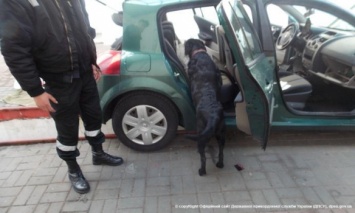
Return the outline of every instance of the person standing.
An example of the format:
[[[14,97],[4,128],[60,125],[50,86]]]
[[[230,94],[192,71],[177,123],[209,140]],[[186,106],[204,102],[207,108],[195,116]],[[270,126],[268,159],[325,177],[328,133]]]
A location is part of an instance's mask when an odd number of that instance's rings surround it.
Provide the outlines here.
[[[54,120],[57,132],[56,149],[59,157],[68,164],[68,176],[75,191],[82,194],[90,191],[90,186],[83,174],[76,160],[80,154],[78,148],[79,114],[83,121],[85,130],[85,136],[92,149],[92,160],[94,165],[106,165],[117,166],[123,163],[123,158],[110,155],[103,151],[102,144],[105,140],[105,136],[101,131],[101,111],[96,81],[101,77],[101,72],[96,62],[96,48],[94,43],[95,31],[90,25],[84,0],[0,0],[0,28],[1,50],[7,65],[11,72],[22,88],[32,97],[39,108],[49,112]],[[41,77],[46,84],[42,86]]]

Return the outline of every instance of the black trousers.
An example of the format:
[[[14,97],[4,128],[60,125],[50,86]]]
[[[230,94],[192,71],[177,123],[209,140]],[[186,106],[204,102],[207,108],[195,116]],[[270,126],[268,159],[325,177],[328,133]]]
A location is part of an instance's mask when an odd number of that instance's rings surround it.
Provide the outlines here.
[[[80,78],[74,78],[72,82],[46,81],[45,89],[47,93],[51,94],[58,102],[58,104],[52,103],[52,107],[57,111],[51,114],[51,115],[55,122],[57,133],[57,152],[59,157],[66,161],[75,159],[80,154],[77,148],[79,131],[79,117],[80,115],[84,124],[86,138],[90,145],[97,145],[101,144],[105,141],[105,137],[101,130],[101,113],[100,102],[96,82],[91,71],[90,71],[80,74]]]

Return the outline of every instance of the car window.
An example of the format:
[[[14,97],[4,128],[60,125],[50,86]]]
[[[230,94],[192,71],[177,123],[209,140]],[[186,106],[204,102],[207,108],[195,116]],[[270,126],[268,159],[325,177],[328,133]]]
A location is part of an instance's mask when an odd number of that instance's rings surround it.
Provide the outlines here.
[[[247,63],[251,61],[257,57],[261,52],[260,44],[259,43],[258,38],[254,32],[254,31],[248,16],[242,9],[243,5],[242,6],[238,1],[233,8],[230,2],[228,7],[225,8],[226,12],[229,17],[229,20],[235,36],[238,42],[245,61]]]
[[[251,9],[249,5],[245,4],[243,4],[244,9],[248,15],[248,16],[251,21],[252,22],[253,22],[253,18]]]
[[[277,6],[273,4],[269,4],[267,7],[267,11],[269,20],[271,25],[274,26],[284,27],[288,26],[290,18],[288,13],[287,13],[278,6]]]
[[[196,11],[196,15],[199,15],[207,20],[211,21],[213,23],[218,24],[219,22],[219,21],[216,11],[215,7],[202,7],[204,8],[199,8],[194,11]],[[200,14],[198,14],[197,10],[198,12],[199,10]]]
[[[198,27],[194,19],[194,13],[192,9],[185,9],[187,10],[183,10],[168,12],[166,15],[168,20],[174,23],[174,29],[176,34],[178,38],[182,40],[186,40],[190,38],[198,38]],[[181,17],[185,17],[183,19],[183,21]]]
[[[194,16],[198,16],[217,25],[219,24],[219,21],[215,7],[209,6],[210,7],[205,7],[190,9],[181,10],[168,12],[166,15],[168,20],[173,23],[174,23],[174,26],[175,32],[178,38],[182,40],[186,40],[190,38],[194,38],[198,39],[199,29],[194,18]]]

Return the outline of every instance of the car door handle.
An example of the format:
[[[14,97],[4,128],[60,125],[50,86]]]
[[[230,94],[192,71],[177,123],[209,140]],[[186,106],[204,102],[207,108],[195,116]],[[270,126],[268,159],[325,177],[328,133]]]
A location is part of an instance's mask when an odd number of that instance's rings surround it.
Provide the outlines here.
[[[181,76],[180,75],[180,73],[174,72],[174,76],[177,77]]]

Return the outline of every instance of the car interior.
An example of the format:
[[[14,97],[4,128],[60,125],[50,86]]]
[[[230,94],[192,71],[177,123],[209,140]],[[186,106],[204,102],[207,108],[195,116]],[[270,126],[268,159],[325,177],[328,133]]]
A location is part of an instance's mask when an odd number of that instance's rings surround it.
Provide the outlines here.
[[[194,23],[193,27],[195,27],[197,33],[191,37],[198,38],[204,42],[206,46],[207,52],[212,58],[222,75],[223,84],[221,89],[222,93],[221,101],[224,107],[226,112],[234,112],[234,100],[239,91],[233,73],[232,75],[233,61],[232,56],[225,37],[223,28],[197,15],[191,10],[190,14]],[[170,19],[168,18],[170,14],[168,12],[167,16],[164,16],[161,22],[162,39],[164,42],[164,51],[171,65],[182,72],[180,73],[188,80],[187,69],[188,57],[184,55],[184,41],[190,38],[189,36],[184,39],[180,39],[185,36],[179,36],[174,27],[174,19]],[[175,13],[179,14],[179,11],[169,12],[171,13]],[[178,30],[181,34],[185,30]],[[195,8],[196,10],[201,8]],[[210,27],[213,26],[213,29]]]
[[[234,114],[234,101],[239,92],[239,88],[238,88],[233,70],[234,61],[223,27],[210,21],[203,17],[196,15],[195,11],[202,8],[195,8],[193,13],[191,13],[195,24],[194,26],[198,28],[197,33],[198,34],[193,37],[201,39],[205,43],[207,51],[215,63],[222,75],[223,84],[221,89],[222,93],[222,102],[226,114]],[[174,22],[165,17],[161,22],[162,36],[163,36],[165,52],[171,64],[179,70],[183,70],[182,74],[188,79],[186,72],[186,70],[188,59],[182,54],[184,53],[183,46],[184,40],[180,39],[179,38],[174,29]],[[289,75],[288,74],[280,78],[280,82],[285,83],[284,90],[285,98],[288,104],[295,108],[303,108],[305,104],[305,100],[311,94],[311,85],[303,78],[295,74]]]
[[[340,22],[335,16],[320,10],[298,6],[294,7],[289,5],[267,5],[268,13],[275,37],[275,48],[277,63],[279,70],[278,74],[285,100],[287,100],[288,90],[283,87],[288,85],[283,83],[282,79],[287,78],[294,78],[287,76],[291,74],[299,76],[297,83],[303,95],[304,107],[289,105],[292,109],[296,109],[300,113],[326,115],[354,115],[355,109],[355,101],[351,97],[355,95],[354,72],[354,60],[350,59],[352,54],[353,48],[344,44],[350,44],[355,42],[355,36],[354,31],[347,31],[344,27],[322,26],[319,25],[319,18],[323,17]],[[272,8],[278,8],[278,14],[284,13],[286,22],[282,25],[273,24],[273,18],[271,17],[275,12]],[[298,12],[304,10],[304,15]],[[347,26],[343,22],[341,26]]]
[[[331,115],[338,116],[355,115],[355,91],[355,62],[351,56],[353,48],[346,44],[355,43],[355,37],[354,33],[314,26],[307,18],[300,20],[290,18],[286,26],[272,25],[272,32],[274,36],[277,72],[284,101],[290,110],[295,113],[304,114]],[[233,71],[234,62],[223,27],[219,23],[218,18],[212,20],[211,13],[205,12],[214,10],[213,5],[205,8],[201,7],[183,10],[185,20],[189,22],[189,26],[177,27],[179,20],[173,17],[181,17],[181,11],[169,11],[161,19],[161,31],[164,49],[170,63],[182,73],[187,79],[186,70],[188,60],[184,54],[183,45],[185,40],[191,37],[201,39],[205,43],[207,51],[223,75],[222,100],[226,113],[234,111],[234,100],[239,92]],[[285,10],[291,14],[290,8],[284,6]],[[195,33],[186,35],[187,31]]]

